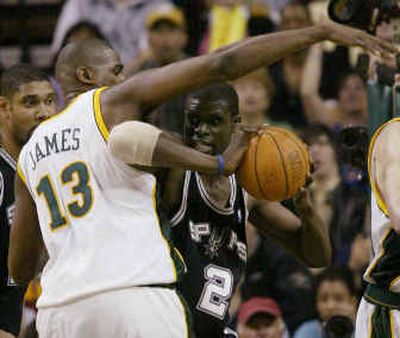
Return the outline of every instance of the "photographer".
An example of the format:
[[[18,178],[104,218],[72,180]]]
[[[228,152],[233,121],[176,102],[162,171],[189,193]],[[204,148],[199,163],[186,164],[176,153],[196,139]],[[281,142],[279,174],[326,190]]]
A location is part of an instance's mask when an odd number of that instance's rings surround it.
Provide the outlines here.
[[[294,338],[350,338],[353,332],[353,327],[356,310],[356,303],[355,290],[353,282],[352,274],[346,267],[329,267],[322,272],[317,278],[316,287],[316,307],[318,319],[306,322],[296,331]]]

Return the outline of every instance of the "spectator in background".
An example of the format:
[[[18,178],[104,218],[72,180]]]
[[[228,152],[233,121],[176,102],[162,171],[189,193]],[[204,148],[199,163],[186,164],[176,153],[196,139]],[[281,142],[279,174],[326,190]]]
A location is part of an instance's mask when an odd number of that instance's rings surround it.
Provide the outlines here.
[[[258,124],[269,123],[268,113],[274,93],[274,86],[265,68],[260,69],[234,81],[233,85],[239,96],[239,110],[243,122],[247,124]]]
[[[368,108],[366,82],[358,72],[349,70],[343,74],[337,86],[337,102],[328,101],[324,101],[319,92],[322,69],[322,61],[323,53],[321,45],[316,45],[310,48],[304,70],[304,75],[301,87],[301,96],[307,119],[311,123],[322,123],[330,127],[337,129],[350,126],[368,126]]]
[[[238,326],[237,330],[240,338],[253,338],[257,337],[268,338],[286,338],[288,336],[279,306],[272,298],[261,298],[257,297],[251,299],[244,303],[242,305],[239,311],[238,320]]]
[[[258,235],[255,229],[252,225],[247,225],[246,230],[246,235],[248,243],[248,258],[245,276],[241,289],[241,299],[246,300],[255,297],[273,297],[279,305],[282,311],[283,318],[290,332],[294,332],[299,326],[303,322],[308,319],[313,318],[314,314],[312,297],[313,293],[312,287],[313,283],[312,278],[306,266],[283,249],[281,245],[267,237]]]
[[[145,22],[146,16],[150,10],[161,3],[168,3],[171,1],[165,0],[99,0],[95,1],[89,0],[67,0],[64,5],[57,23],[53,38],[52,51],[54,55],[60,50],[62,43],[67,32],[71,27],[82,21],[88,21],[98,26],[106,38],[119,53],[123,62],[126,63],[137,55],[139,51],[145,49],[147,45]]]
[[[326,223],[330,225],[330,234],[333,252],[333,264],[348,264],[350,260],[355,265],[353,254],[357,254],[356,248],[352,248],[353,242],[357,237],[355,244],[365,248],[365,244],[371,241],[363,235],[365,227],[368,199],[367,192],[354,185],[346,184],[341,177],[338,156],[339,151],[336,134],[327,127],[323,125],[314,125],[305,130],[305,141],[309,148],[309,153],[313,162],[314,170],[312,174],[313,181],[310,187],[312,204],[319,215]],[[364,262],[357,262],[357,270],[362,270],[362,265],[368,264],[369,255],[364,251]]]
[[[130,74],[148,69],[160,67],[188,58],[184,51],[187,42],[186,23],[182,11],[171,5],[162,5],[150,12],[146,20],[146,25],[148,32],[149,51],[140,58],[129,65],[126,73]],[[151,112],[143,112],[143,119],[149,121],[158,126],[183,136],[184,114],[182,114],[184,102],[184,97],[178,97],[166,102],[155,110]]]
[[[249,9],[247,4],[245,4],[243,0],[211,0],[208,15],[208,28],[200,47],[200,54],[205,54],[213,51],[221,47],[240,41],[247,37],[247,27],[249,15]]]
[[[270,72],[276,87],[276,94],[272,102],[270,115],[273,120],[288,122],[293,127],[297,129],[301,129],[305,127],[307,122],[304,113],[300,93],[301,83],[303,75],[303,70],[307,54],[307,49],[287,57],[280,62],[272,66]],[[281,13],[282,19],[279,29],[281,31],[293,29],[304,28],[311,25],[311,19],[307,7],[299,3],[289,4],[283,8]]]
[[[270,116],[270,111],[271,103],[275,95],[275,87],[268,71],[264,68],[260,68],[260,69],[234,81],[233,84],[239,96],[239,102],[240,114],[244,123],[253,124],[264,124],[279,125],[288,128],[291,127],[285,122],[272,120]]]
[[[316,307],[318,315],[318,319],[306,322],[296,331],[294,338],[323,338],[324,326],[335,316],[341,316],[346,317],[341,321],[348,321],[354,324],[357,307],[357,303],[356,294],[351,272],[346,267],[328,267],[317,277],[316,288]],[[340,337],[350,337],[351,331],[349,335],[342,334]]]

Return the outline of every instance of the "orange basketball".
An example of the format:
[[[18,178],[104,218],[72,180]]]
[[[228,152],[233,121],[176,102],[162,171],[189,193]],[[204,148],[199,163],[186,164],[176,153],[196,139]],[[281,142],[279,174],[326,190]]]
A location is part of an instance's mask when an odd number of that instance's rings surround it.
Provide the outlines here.
[[[249,147],[238,169],[237,174],[239,182],[246,191],[255,198],[273,201],[281,201],[293,197],[306,182],[310,169],[308,154],[305,144],[291,131],[282,128],[266,126],[260,135],[255,136],[251,139]]]

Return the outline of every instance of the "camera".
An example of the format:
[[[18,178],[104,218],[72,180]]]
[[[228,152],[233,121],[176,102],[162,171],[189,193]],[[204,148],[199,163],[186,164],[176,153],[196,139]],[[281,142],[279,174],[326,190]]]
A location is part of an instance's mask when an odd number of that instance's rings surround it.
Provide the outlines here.
[[[340,155],[342,163],[348,164],[365,172],[367,169],[367,158],[369,143],[368,131],[366,127],[358,126],[356,127],[349,127],[342,130],[339,135]]]
[[[354,330],[354,326],[350,318],[343,316],[334,316],[324,323],[323,328],[323,338],[351,338]]]
[[[381,22],[388,21],[388,22],[395,18],[400,18],[400,0],[330,0],[329,2],[328,11],[329,15],[332,20],[342,24],[353,26],[367,31],[371,33],[375,33],[376,28]]]

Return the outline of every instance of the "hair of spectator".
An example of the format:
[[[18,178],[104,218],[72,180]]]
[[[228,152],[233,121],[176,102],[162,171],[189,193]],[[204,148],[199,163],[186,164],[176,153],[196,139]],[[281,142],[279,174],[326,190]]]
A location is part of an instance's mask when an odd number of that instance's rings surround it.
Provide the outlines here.
[[[100,39],[87,39],[85,40],[81,40],[68,44],[62,48],[57,58],[55,66],[55,74],[57,80],[66,79],[69,81],[75,80],[77,82],[75,71],[78,66],[88,66],[95,65],[96,58],[101,58],[102,54],[108,49],[112,49],[108,42]]]
[[[327,137],[329,142],[334,149],[337,156],[338,162],[340,158],[340,147],[338,135],[330,128],[323,124],[313,124],[306,128],[303,134],[303,139],[305,143],[309,146],[317,141],[319,137],[323,136]]]
[[[331,266],[326,268],[322,273],[317,276],[316,281],[316,290],[317,294],[322,283],[326,281],[340,281],[345,285],[349,292],[351,296],[356,296],[356,288],[354,282],[353,276],[351,270],[345,266]]]
[[[353,76],[357,76],[361,80],[364,87],[365,89],[367,86],[367,82],[364,76],[360,72],[355,69],[351,69],[341,74],[337,82],[336,91],[336,98],[338,98],[339,94],[340,91],[345,83],[349,77]]]
[[[49,81],[48,76],[43,72],[28,64],[21,63],[12,66],[4,70],[1,79],[1,84],[0,88],[1,95],[5,96],[9,98],[17,91],[19,90],[20,86],[32,82],[39,81]]]
[[[306,14],[307,18],[311,25],[312,21],[312,19],[310,11],[308,6],[304,4],[301,0],[294,0],[290,2],[285,6],[281,9],[281,16],[286,7],[291,7],[296,6],[301,7],[303,8]]]
[[[216,102],[224,102],[226,105],[232,117],[239,116],[239,100],[238,95],[233,86],[228,83],[217,83],[202,88],[189,94],[187,98],[194,98],[199,99],[200,105],[205,103]]]
[[[70,37],[82,29],[87,29],[91,31],[97,39],[104,40],[106,40],[105,36],[102,33],[98,27],[94,24],[88,21],[81,21],[76,24],[69,29],[65,35],[61,46],[63,47],[67,44]]]
[[[238,79],[237,81],[246,80],[254,81],[260,83],[268,93],[270,100],[274,98],[276,90],[275,87],[274,83],[269,72],[266,68],[262,67],[262,68],[256,70]]]

